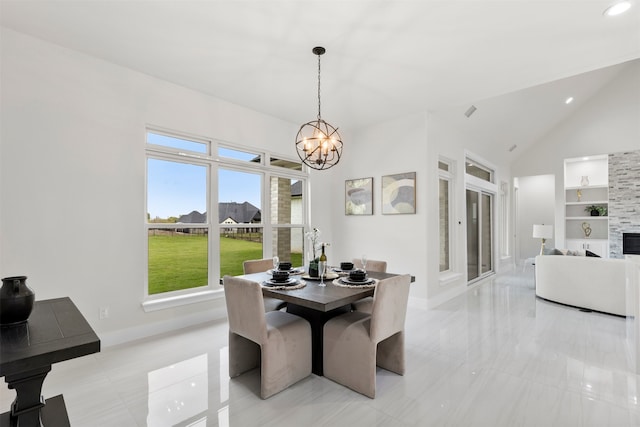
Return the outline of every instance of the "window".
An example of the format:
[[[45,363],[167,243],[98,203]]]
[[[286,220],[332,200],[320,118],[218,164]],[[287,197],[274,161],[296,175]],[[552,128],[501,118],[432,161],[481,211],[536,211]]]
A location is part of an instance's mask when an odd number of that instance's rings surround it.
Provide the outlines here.
[[[493,182],[493,174],[492,170],[481,165],[468,159],[465,164],[465,169],[466,173],[473,176],[485,181],[489,182]]]
[[[494,251],[496,247],[499,228],[494,226],[498,224],[494,221],[499,191],[498,186],[494,183],[495,177],[495,169],[489,165],[487,161],[480,159],[476,156],[467,152],[465,162],[466,225],[467,267],[467,280],[469,284],[494,273],[494,266],[495,256],[499,253]]]
[[[250,259],[263,259],[263,226],[261,205],[262,173],[249,172],[220,167],[218,171],[218,206],[217,221],[220,226],[219,260],[220,264],[220,277],[243,274],[243,261]]]
[[[207,216],[207,202],[209,165],[195,161],[188,162],[174,155],[161,156],[151,153],[147,159],[147,260],[148,264],[147,287],[147,294],[152,295],[201,287],[209,287],[208,245],[211,226]],[[148,141],[155,140],[156,135],[150,133]],[[181,144],[191,142],[170,138]]]
[[[509,217],[509,183],[502,181],[500,184],[500,249],[502,258],[510,256],[509,233],[510,218]]]
[[[451,172],[452,164],[450,161],[441,159],[438,163],[439,173],[439,188],[438,192],[439,196],[439,269],[440,273],[447,272],[452,269],[451,254],[452,253],[451,242],[452,229],[451,227],[453,214],[451,207],[452,183],[453,176]]]
[[[302,238],[306,222],[304,190],[308,175],[302,171],[301,163],[273,156],[269,153],[222,144],[212,140],[155,130],[147,130],[146,220],[147,240],[147,270],[145,300],[151,302],[161,299],[179,299],[219,289],[219,279],[225,275],[243,274],[242,263],[248,259],[257,259],[278,254],[282,260],[289,260],[296,265],[302,265]]]

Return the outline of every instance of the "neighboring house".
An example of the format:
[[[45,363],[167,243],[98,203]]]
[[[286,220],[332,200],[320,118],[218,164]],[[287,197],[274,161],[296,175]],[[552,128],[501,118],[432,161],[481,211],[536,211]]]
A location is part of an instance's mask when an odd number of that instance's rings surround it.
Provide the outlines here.
[[[261,222],[261,210],[248,202],[239,203],[235,202],[222,202],[218,204],[218,218],[222,220],[218,224],[223,225],[252,224]],[[302,181],[296,181],[291,186],[291,222],[295,224],[299,224],[303,223],[302,191]],[[179,216],[177,223],[192,224],[201,224],[206,222],[207,218],[207,214],[195,210],[187,214]],[[300,252],[303,250],[303,230],[293,229],[291,237],[291,251]],[[221,228],[220,232],[227,233],[235,233],[238,229],[231,227],[227,228]],[[193,233],[194,229],[181,229],[180,232],[187,233]],[[260,230],[254,229],[249,229],[250,232]]]
[[[218,204],[218,218],[224,218],[224,220],[220,221],[220,224],[236,224],[259,223],[261,222],[261,213],[259,209],[248,202],[239,203],[233,202],[222,202]],[[196,224],[205,223],[208,215],[195,210],[187,214],[179,216],[177,223]]]
[[[177,223],[193,224],[194,223],[205,223],[206,221],[206,212],[202,214],[195,210],[190,213],[185,215],[182,215],[178,218]]]
[[[218,204],[218,218],[224,218],[220,223],[221,225],[250,224],[261,222],[261,214],[260,209],[248,202],[239,203],[233,202],[222,202]],[[206,222],[207,218],[207,213],[201,213],[195,210],[187,214],[179,216],[177,223],[192,224],[201,224]],[[237,229],[229,228],[223,231],[227,233],[233,233]],[[184,229],[180,231],[187,233],[193,232],[193,230]],[[257,231],[251,229],[248,231]]]
[[[242,203],[232,202],[222,202],[218,203],[218,217],[220,220],[220,224],[248,224],[261,223],[261,210],[250,203],[246,201]]]

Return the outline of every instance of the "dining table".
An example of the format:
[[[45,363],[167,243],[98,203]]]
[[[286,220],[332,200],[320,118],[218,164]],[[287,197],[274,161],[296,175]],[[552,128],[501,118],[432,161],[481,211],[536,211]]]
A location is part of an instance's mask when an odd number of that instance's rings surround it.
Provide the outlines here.
[[[312,372],[317,375],[323,375],[323,327],[328,320],[338,315],[350,312],[352,308],[351,303],[374,295],[375,287],[361,286],[346,287],[335,285],[332,281],[340,276],[336,273],[331,274],[324,280],[325,286],[320,286],[320,278],[310,278],[304,274],[299,280],[304,280],[306,286],[295,289],[283,289],[271,287],[266,284],[272,277],[269,271],[239,276],[245,279],[261,283],[263,296],[276,298],[286,302],[286,311],[304,318],[310,323],[312,335]],[[367,278],[380,280],[396,276],[399,274],[376,272],[367,272]]]

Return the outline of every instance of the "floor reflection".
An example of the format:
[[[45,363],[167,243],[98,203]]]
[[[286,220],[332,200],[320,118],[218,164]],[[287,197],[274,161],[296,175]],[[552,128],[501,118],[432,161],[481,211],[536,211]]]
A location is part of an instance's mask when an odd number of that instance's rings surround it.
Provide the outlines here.
[[[208,410],[208,360],[207,353],[199,356],[176,363],[148,373],[148,407],[147,426],[173,426],[201,415],[201,417],[188,424],[190,426],[206,426],[206,416],[202,416]]]

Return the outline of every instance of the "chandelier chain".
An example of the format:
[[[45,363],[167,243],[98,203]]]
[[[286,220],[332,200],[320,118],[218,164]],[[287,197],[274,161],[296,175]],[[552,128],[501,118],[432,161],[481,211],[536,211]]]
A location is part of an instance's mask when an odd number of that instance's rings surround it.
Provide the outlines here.
[[[321,83],[320,76],[321,70],[320,63],[321,59],[321,55],[318,55],[318,120],[321,120],[321,100],[320,87]]]

